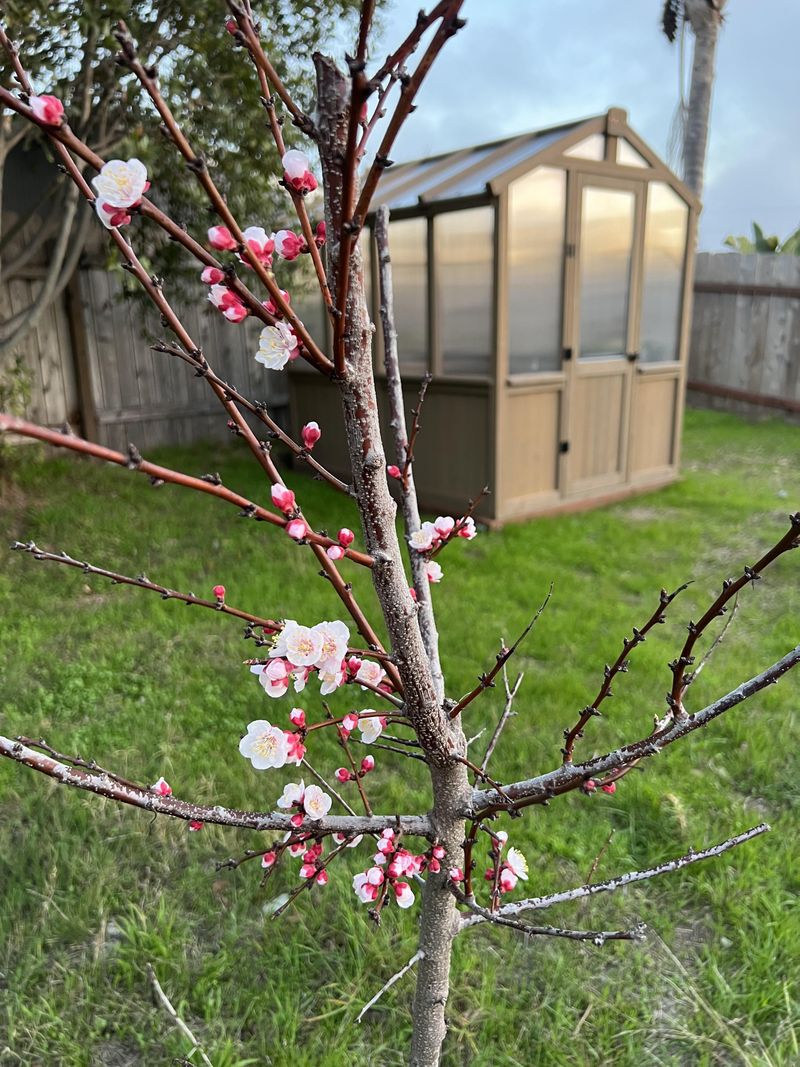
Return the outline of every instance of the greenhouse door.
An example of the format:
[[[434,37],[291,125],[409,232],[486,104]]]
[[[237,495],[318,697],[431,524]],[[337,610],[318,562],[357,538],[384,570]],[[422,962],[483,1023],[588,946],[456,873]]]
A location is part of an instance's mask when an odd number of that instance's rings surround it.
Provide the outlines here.
[[[565,348],[566,399],[562,429],[562,487],[567,498],[589,495],[606,486],[611,490],[626,482],[630,410],[635,353],[636,310],[638,297],[644,201],[644,184],[576,174],[571,191],[568,244],[567,293],[573,296],[565,301]]]

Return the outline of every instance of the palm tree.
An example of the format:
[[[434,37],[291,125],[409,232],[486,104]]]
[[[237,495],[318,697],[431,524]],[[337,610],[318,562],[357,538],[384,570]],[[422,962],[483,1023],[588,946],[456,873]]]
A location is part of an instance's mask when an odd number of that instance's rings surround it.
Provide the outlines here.
[[[671,43],[675,41],[681,26],[688,25],[694,37],[694,44],[691,81],[688,105],[683,120],[682,141],[683,175],[685,182],[702,199],[704,169],[708,138],[709,122],[715,67],[715,53],[726,0],[664,0],[662,19],[663,32]]]

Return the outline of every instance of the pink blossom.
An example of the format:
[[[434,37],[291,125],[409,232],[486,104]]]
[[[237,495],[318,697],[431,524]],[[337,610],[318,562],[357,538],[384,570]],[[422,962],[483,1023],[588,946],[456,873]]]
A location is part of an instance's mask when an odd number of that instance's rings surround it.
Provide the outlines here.
[[[289,716],[291,722],[296,726],[301,728],[305,726],[306,722],[306,717],[304,709],[296,707],[291,709]]]
[[[299,541],[304,539],[308,531],[308,527],[304,520],[300,519],[294,519],[287,524],[285,528],[287,534],[293,539]]]
[[[370,686],[377,688],[381,683],[385,676],[385,672],[378,662],[364,659],[355,676],[355,680]]]
[[[282,370],[288,362],[292,361],[298,357],[300,352],[300,344],[292,329],[283,321],[279,320],[273,325],[264,326],[259,337],[259,349],[254,358],[268,369],[277,370]]]
[[[168,796],[172,794],[172,789],[163,777],[161,777],[149,788],[154,792],[163,796]]]
[[[305,153],[295,150],[289,150],[283,155],[282,162],[284,173],[284,181],[295,190],[302,193],[314,191],[317,187],[317,182],[309,169],[308,159]]]
[[[204,826],[204,822],[196,820],[193,820],[189,822],[188,830],[192,832],[196,832],[202,830]]]
[[[428,870],[432,873],[438,873],[441,869],[441,865],[438,859],[432,857],[428,862]]]
[[[292,674],[294,681],[294,688],[295,692],[299,693],[303,691],[307,682],[308,677],[312,669],[311,667],[293,667]]]
[[[329,875],[326,869],[321,869],[318,873],[316,877],[316,882],[318,885],[323,886],[327,884],[329,879]]]
[[[417,552],[425,552],[436,546],[440,539],[439,532],[435,524],[425,520],[421,525],[420,529],[413,532],[409,539],[409,543]]]
[[[374,884],[369,881],[367,871],[354,875],[353,882],[353,888],[360,901],[364,903],[370,903],[375,901],[377,897],[379,889],[378,885]]]
[[[474,519],[471,517],[462,520],[457,536],[465,539],[472,540],[476,535],[476,531]]]
[[[201,281],[206,284],[211,285],[219,284],[224,280],[225,276],[224,272],[219,268],[212,266],[206,266],[201,274]]]
[[[329,811],[332,804],[332,798],[327,794],[318,786],[312,784],[306,788],[303,800],[303,804],[305,811],[309,818],[316,820],[322,819]]]
[[[458,884],[464,880],[464,874],[460,867],[454,867],[449,870],[448,876],[451,882]]]
[[[226,592],[224,585],[215,585],[212,590],[215,597],[219,600],[224,600]]]
[[[394,883],[393,887],[397,903],[401,908],[405,909],[411,907],[414,902],[414,895],[408,883],[399,881]]]
[[[323,697],[336,691],[344,683],[345,677],[345,673],[342,667],[332,670],[319,669],[318,675],[320,682],[320,693]]]
[[[440,845],[434,845],[431,851],[434,858],[438,859],[442,859],[446,854],[444,847]]]
[[[306,747],[301,737],[298,733],[290,732],[285,732],[287,747],[287,753],[286,762],[300,766],[305,756],[306,751]]]
[[[57,97],[50,95],[30,96],[28,102],[36,118],[47,125],[60,126],[64,113],[64,106]]]
[[[375,758],[369,754],[361,760],[361,771],[365,774],[374,770],[375,764]]]
[[[337,539],[342,546],[346,548],[352,544],[355,536],[352,530],[347,528],[343,528],[338,531]]]
[[[315,230],[315,243],[320,249],[325,244],[326,238],[326,224],[324,220],[317,223]]]
[[[511,869],[505,866],[500,873],[498,886],[503,893],[511,892],[516,886],[518,878]]]
[[[98,217],[104,226],[109,229],[129,224],[131,221],[131,216],[126,209],[117,207],[98,197],[94,201],[95,210]]]
[[[302,253],[308,249],[304,239],[290,230],[283,229],[276,232],[273,237],[274,243],[274,249],[285,261],[293,261]]]
[[[616,783],[613,781],[605,783],[601,786],[601,790],[606,793],[613,795],[616,791]]]
[[[305,788],[304,781],[302,778],[299,782],[286,784],[281,795],[277,801],[277,806],[284,809],[289,809],[295,806],[302,806],[305,793]]]
[[[435,521],[434,526],[440,538],[446,540],[450,535],[455,525],[455,518],[448,516],[439,516]]]
[[[138,204],[149,185],[145,166],[137,159],[133,158],[126,161],[114,159],[104,164],[98,174],[91,181],[97,199],[104,202],[107,206],[119,209],[130,208]]]
[[[353,776],[351,771],[343,767],[338,767],[335,772],[335,777],[340,783],[344,784],[350,781]]]
[[[243,237],[245,246],[258,261],[268,268],[272,266],[272,256],[274,249],[274,242],[262,227],[252,226],[243,231]],[[251,266],[249,260],[244,256],[237,254],[241,262],[247,266]]]
[[[271,488],[271,498],[276,507],[285,513],[288,514],[294,510],[296,505],[296,500],[294,492],[290,490],[281,483],[274,483]]]
[[[381,837],[377,844],[377,851],[385,856],[393,853],[395,849],[394,843],[392,838]]]
[[[321,436],[321,431],[317,422],[311,421],[303,426],[301,433],[303,443],[306,449],[311,450],[314,446]]]
[[[237,242],[227,227],[220,225],[209,228],[207,235],[209,244],[216,250],[225,251],[230,251],[237,248]]]
[[[340,725],[341,730],[348,735],[355,729],[358,724],[358,716],[354,713],[348,713],[343,719]]]
[[[513,873],[516,879],[528,880],[528,864],[524,855],[517,849],[513,847],[507,852],[506,867]]]
[[[373,715],[368,717],[359,719],[359,728],[361,735],[361,739],[364,744],[371,744],[379,738],[386,726],[386,718],[382,716],[377,716]]]
[[[263,305],[268,312],[273,315],[279,317],[283,314],[271,296],[267,301],[263,302]],[[291,302],[290,294],[284,290],[279,290],[281,296],[286,304],[290,304]]]
[[[248,724],[247,733],[241,740],[239,744],[239,753],[250,760],[254,769],[261,770],[283,767],[287,761],[288,749],[285,732],[278,727],[271,725],[267,720],[256,720]]]
[[[316,865],[312,863],[302,864],[300,871],[300,877],[307,879],[310,879],[314,877],[316,873]]]
[[[399,479],[401,477],[401,473],[400,468],[396,465],[387,465],[387,473],[390,477]]]
[[[435,561],[429,561],[426,565],[426,573],[429,583],[438,583],[442,580],[443,572],[441,566]]]
[[[345,555],[345,549],[339,545],[331,545],[326,550],[326,554],[328,558],[334,561],[340,561]]]
[[[305,846],[302,840],[289,845],[288,849],[289,853],[292,858],[296,858],[305,852]]]
[[[236,294],[225,285],[216,284],[211,286],[208,297],[209,301],[220,311],[227,320],[237,323],[242,321],[250,313]]]
[[[320,636],[321,640],[320,652],[314,664],[322,671],[333,672],[340,672],[350,637],[350,632],[345,623],[339,620],[320,622],[312,628],[314,633]]]
[[[290,674],[285,659],[271,659],[268,664],[259,664],[251,666],[250,670],[258,676],[259,682],[270,697],[277,698],[282,697],[288,689]]]
[[[262,868],[268,869],[275,864],[277,857],[276,853],[271,850],[263,854],[261,863]]]
[[[321,633],[310,628],[300,625],[294,620],[287,619],[275,644],[270,652],[270,658],[286,657],[293,666],[302,667],[308,667],[314,665],[320,655],[323,641]]]

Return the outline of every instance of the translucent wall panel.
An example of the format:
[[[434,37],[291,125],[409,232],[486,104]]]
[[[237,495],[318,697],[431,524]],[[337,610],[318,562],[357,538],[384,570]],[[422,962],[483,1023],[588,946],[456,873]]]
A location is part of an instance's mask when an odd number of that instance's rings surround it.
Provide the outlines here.
[[[627,321],[634,222],[635,195],[632,191],[587,186],[583,189],[580,242],[580,356],[585,359],[624,354],[627,348]]]
[[[398,350],[401,369],[409,373],[425,373],[428,368],[427,302],[428,298],[427,271],[427,220],[422,217],[389,223],[389,243],[393,274],[394,308],[398,340]]]
[[[688,205],[665,183],[651,183],[649,187],[645,233],[642,316],[640,334],[640,356],[644,362],[672,361],[680,358],[678,352],[684,267],[688,220]]]
[[[566,171],[542,167],[512,183],[509,188],[508,287],[509,368],[511,375],[560,370],[562,339],[562,291],[566,193]]]
[[[444,373],[454,375],[488,375],[491,370],[493,343],[494,301],[493,271],[494,259],[494,207],[481,207],[437,215],[434,220],[438,326]]]
[[[648,168],[649,164],[645,158],[625,139],[619,137],[617,147],[617,162],[624,165],[642,168]]]
[[[605,135],[601,133],[595,133],[582,140],[570,148],[565,150],[563,154],[571,157],[599,161],[604,160],[605,156]]]

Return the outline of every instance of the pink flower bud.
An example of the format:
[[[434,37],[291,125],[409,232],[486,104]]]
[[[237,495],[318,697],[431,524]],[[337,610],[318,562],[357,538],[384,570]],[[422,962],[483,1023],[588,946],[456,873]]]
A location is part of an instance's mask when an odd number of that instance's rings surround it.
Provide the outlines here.
[[[292,708],[289,715],[290,721],[295,725],[299,727],[304,727],[306,722],[306,718],[304,710],[301,708]]]
[[[314,877],[316,873],[316,866],[312,863],[307,864],[302,864],[300,871],[300,876],[306,879],[310,879]]]
[[[233,250],[237,247],[237,243],[228,228],[220,225],[209,228],[207,236],[209,244],[214,248],[221,251],[228,251]]]
[[[589,794],[593,793],[597,787],[596,782],[592,779],[587,779],[583,784],[581,788],[584,793]]]
[[[417,600],[417,595],[416,591],[413,587],[409,587],[409,593],[411,597],[411,598],[415,603]]]
[[[284,181],[291,187],[299,192],[311,192],[317,188],[317,182],[309,169],[307,155],[297,150],[289,150],[283,155],[282,162],[284,170]]]
[[[432,849],[432,856],[437,859],[442,859],[446,854],[444,847],[440,845],[434,845]]]
[[[390,477],[399,479],[401,477],[401,473],[400,468],[396,465],[387,465],[387,473]]]
[[[393,860],[387,867],[387,876],[390,878],[395,879],[399,877],[403,872],[402,866],[397,860]]]
[[[153,792],[163,796],[168,796],[172,794],[172,789],[163,777],[161,777],[150,787]]]
[[[202,821],[192,820],[189,824],[188,830],[194,832],[200,831],[204,827],[204,823]]]
[[[345,549],[339,545],[331,545],[326,550],[326,554],[331,560],[336,561],[341,560],[345,554]]]
[[[337,539],[342,546],[346,548],[352,544],[354,540],[354,535],[353,531],[347,528],[343,528],[338,531]]]
[[[211,266],[206,266],[201,274],[201,279],[205,284],[214,285],[222,283],[225,277],[224,272],[218,268]]]
[[[454,867],[449,870],[448,875],[450,880],[454,883],[458,884],[464,880],[464,875],[462,870],[458,867]]]
[[[30,96],[28,102],[35,117],[40,121],[48,125],[60,126],[64,113],[64,107],[59,99],[52,95]]]
[[[311,450],[321,436],[321,431],[317,422],[311,421],[304,425],[301,432],[303,443],[306,449]]]
[[[351,656],[346,663],[348,671],[353,674],[357,674],[360,669],[362,664],[362,660],[355,656]]]
[[[362,772],[366,774],[374,770],[375,764],[375,759],[372,755],[368,755],[363,758],[361,762],[361,768]]]
[[[428,862],[428,870],[432,873],[438,873],[441,869],[441,865],[438,859],[432,857]]]
[[[295,496],[294,492],[288,489],[281,483],[276,483],[271,488],[271,496],[273,503],[285,513],[293,511],[295,507]]]
[[[226,591],[224,585],[215,585],[212,591],[215,597],[219,600],[224,600]]]
[[[320,248],[325,244],[326,238],[326,224],[324,220],[318,223],[315,230],[315,244]]]
[[[300,519],[295,519],[286,524],[285,531],[292,538],[298,541],[302,540],[306,535],[308,531],[308,527],[304,520]]]
[[[343,784],[349,782],[352,777],[352,772],[342,766],[335,771],[335,776],[338,781]]]
[[[304,820],[304,814],[299,813],[292,816],[290,821],[292,825],[296,827],[300,827]]]
[[[280,257],[287,261],[292,261],[307,249],[305,241],[302,237],[289,230],[278,230],[274,236],[274,249]]]
[[[616,791],[616,783],[613,781],[605,783],[601,786],[601,790],[606,793],[613,795]]]
[[[352,713],[350,713],[344,717],[340,725],[342,729],[348,733],[351,733],[356,727],[358,723],[358,716]]]
[[[328,873],[326,869],[321,869],[316,877],[316,883],[321,886],[327,885],[329,878]]]
[[[261,864],[262,868],[268,869],[274,865],[277,857],[275,851],[269,851],[264,853],[262,857]]]
[[[238,30],[237,22],[232,18],[228,18],[225,22],[225,28],[228,33],[232,35],[236,34]]]
[[[269,313],[277,317],[281,317],[282,313],[271,297],[262,304]],[[286,304],[290,304],[291,302],[290,294],[284,290],[280,290],[281,295]]]

